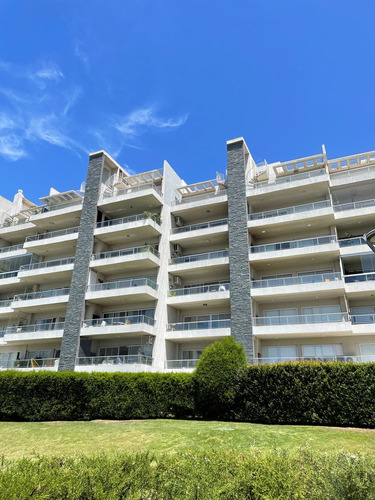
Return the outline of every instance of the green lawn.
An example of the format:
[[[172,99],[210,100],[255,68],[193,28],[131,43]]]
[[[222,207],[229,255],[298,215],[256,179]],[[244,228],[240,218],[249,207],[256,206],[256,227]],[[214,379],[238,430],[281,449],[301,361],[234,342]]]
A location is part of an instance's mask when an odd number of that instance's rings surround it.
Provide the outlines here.
[[[348,453],[375,454],[375,430],[347,429],[305,426],[285,426],[275,425],[271,426],[245,423],[162,420],[116,421],[97,421],[87,422],[60,422],[28,423],[0,422],[1,454],[6,458],[18,458],[24,456],[47,455],[91,455],[101,453],[134,453],[144,451],[160,453],[171,453],[188,451],[223,450],[232,450],[242,453],[255,449],[282,449],[294,451],[306,446],[314,452],[333,453],[344,451]]]

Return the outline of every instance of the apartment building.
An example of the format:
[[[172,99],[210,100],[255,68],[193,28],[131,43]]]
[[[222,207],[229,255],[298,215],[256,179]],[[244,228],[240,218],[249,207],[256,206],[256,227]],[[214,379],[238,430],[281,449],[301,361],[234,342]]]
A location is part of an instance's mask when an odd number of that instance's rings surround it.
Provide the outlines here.
[[[53,189],[36,204],[29,202],[20,190],[12,202],[0,197],[0,368],[94,371],[173,371],[193,369],[203,349],[216,340],[232,335],[243,345],[250,363],[306,359],[338,360],[363,362],[375,359],[375,256],[360,237],[375,227],[375,152],[328,160],[324,147],[320,154],[290,161],[255,164],[243,138],[227,142],[227,174],[219,174],[212,180],[187,185],[166,161],[162,168],[131,176],[103,150],[90,155],[87,179],[80,189],[61,193]]]

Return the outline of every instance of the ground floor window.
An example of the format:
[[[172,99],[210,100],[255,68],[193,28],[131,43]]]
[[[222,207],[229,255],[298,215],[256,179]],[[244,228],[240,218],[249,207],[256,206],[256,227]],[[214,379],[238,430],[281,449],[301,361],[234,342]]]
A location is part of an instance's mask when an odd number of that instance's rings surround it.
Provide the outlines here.
[[[360,352],[363,359],[363,361],[375,361],[375,344],[360,344]]]
[[[298,357],[297,346],[294,345],[290,346],[266,346],[262,348],[262,357],[268,359],[281,361],[290,359],[294,359]]]
[[[343,348],[342,344],[328,344],[324,345],[301,345],[302,357],[315,357],[319,358],[341,356],[343,355]]]

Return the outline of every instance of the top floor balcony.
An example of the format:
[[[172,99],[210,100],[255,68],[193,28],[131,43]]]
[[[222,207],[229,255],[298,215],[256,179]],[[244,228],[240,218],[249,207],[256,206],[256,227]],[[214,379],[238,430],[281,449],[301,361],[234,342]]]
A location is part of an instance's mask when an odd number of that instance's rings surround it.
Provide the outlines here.
[[[349,184],[355,182],[360,182],[367,181],[370,179],[375,179],[375,151],[371,152],[348,156],[335,159],[328,161],[328,169],[331,175],[330,182],[331,186],[335,186]]]
[[[226,182],[224,176],[219,173],[217,179],[194,183],[192,184],[183,186],[177,189],[177,194],[178,198],[172,203],[173,208],[171,212],[175,213],[179,211],[191,208],[198,205],[203,206],[209,205],[215,203],[222,203],[227,201]]]

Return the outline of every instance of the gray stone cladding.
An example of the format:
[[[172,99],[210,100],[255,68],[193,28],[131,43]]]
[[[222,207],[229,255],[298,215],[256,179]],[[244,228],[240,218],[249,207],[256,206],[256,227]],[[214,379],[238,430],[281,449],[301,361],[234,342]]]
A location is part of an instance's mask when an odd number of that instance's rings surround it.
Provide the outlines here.
[[[78,352],[80,340],[80,331],[85,311],[85,296],[87,287],[89,272],[89,268],[93,245],[93,238],[97,217],[97,205],[100,192],[104,159],[103,153],[99,153],[90,157],[84,197],[73,271],[64,329],[59,365],[59,371],[73,371],[75,367],[75,363]]]
[[[230,142],[227,146],[227,183],[228,207],[229,253],[231,314],[231,333],[237,342],[243,345],[248,361],[254,357],[254,343],[252,329],[251,287],[250,278],[249,255],[249,246],[247,220],[247,205],[245,169],[246,163],[244,142],[242,139],[235,142]]]

